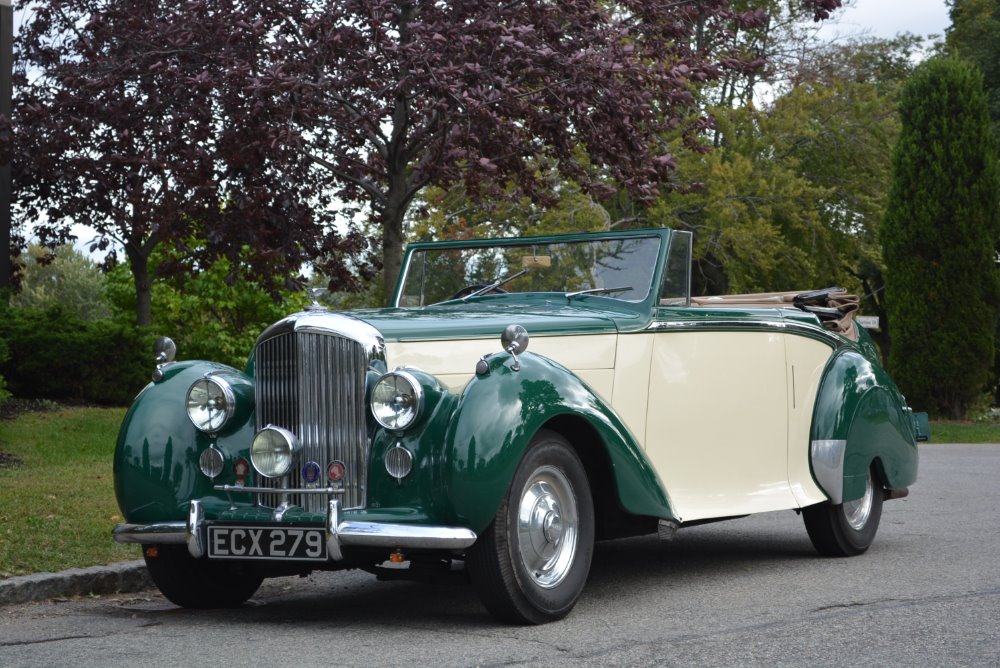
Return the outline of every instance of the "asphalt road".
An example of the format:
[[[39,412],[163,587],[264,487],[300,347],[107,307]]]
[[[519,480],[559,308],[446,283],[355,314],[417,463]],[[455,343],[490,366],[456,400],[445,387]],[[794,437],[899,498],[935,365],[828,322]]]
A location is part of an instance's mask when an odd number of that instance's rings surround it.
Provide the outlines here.
[[[585,594],[567,620],[539,627],[501,626],[485,613],[471,588],[458,582],[432,585],[378,581],[363,572],[329,573],[268,581],[246,607],[225,612],[195,612],[176,608],[154,592],[0,608],[0,666],[322,666],[493,666],[497,665],[758,666],[1000,666],[1000,446],[921,445],[921,474],[909,498],[886,503],[876,544],[862,557],[828,560],[815,556],[799,517],[792,512],[774,513],[683,530],[669,543],[646,537],[598,544]]]

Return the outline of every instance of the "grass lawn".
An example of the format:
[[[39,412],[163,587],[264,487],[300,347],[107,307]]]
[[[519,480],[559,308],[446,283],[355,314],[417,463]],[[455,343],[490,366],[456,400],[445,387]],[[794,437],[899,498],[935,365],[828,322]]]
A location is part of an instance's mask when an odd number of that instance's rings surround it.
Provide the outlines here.
[[[943,421],[933,421],[931,425],[931,443],[1000,443],[1000,422],[993,421],[975,422]]]
[[[125,412],[124,408],[62,408],[52,411],[23,413],[12,419],[0,420],[0,452],[17,459],[0,458],[0,578],[140,558],[139,547],[119,545],[112,540],[111,529],[121,518],[114,496],[112,472],[112,457],[118,429]]]

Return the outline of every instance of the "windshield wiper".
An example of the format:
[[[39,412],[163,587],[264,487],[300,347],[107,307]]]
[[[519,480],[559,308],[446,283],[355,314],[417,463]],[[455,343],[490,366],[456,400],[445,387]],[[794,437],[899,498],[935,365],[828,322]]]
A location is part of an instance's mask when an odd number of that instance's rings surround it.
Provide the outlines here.
[[[487,293],[504,285],[529,272],[529,268],[525,268],[519,272],[502,279],[498,279],[494,282],[475,291],[459,299],[464,302],[473,297]]]
[[[587,294],[607,294],[627,291],[633,289],[632,286],[624,286],[622,287],[615,287],[595,288],[571,292],[565,294],[566,298],[571,301],[574,297]]]
[[[432,306],[457,301],[464,303],[470,298],[481,295],[501,287],[504,285],[529,272],[530,268],[526,268],[521,271],[505,278],[499,279],[488,285],[483,286],[468,294],[461,297],[455,297],[432,304]]]

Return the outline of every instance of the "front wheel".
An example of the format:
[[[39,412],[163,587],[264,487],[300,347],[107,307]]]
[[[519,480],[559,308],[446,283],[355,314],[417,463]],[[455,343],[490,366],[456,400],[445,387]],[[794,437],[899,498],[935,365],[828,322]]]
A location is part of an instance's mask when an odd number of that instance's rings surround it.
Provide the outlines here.
[[[151,578],[164,596],[173,603],[186,608],[201,609],[237,607],[246,601],[258,590],[263,578],[254,574],[242,565],[193,558],[185,546],[161,545],[152,550],[144,548],[144,558]]]
[[[833,505],[828,502],[805,508],[802,513],[807,532],[816,550],[824,556],[834,556],[838,557],[859,555],[867,550],[873,542],[879,525],[883,502],[883,494],[874,472],[871,468],[868,472],[864,495],[859,499]]]
[[[572,609],[581,593],[589,572],[594,540],[594,515],[589,483],[582,463],[565,439],[555,432],[541,431],[533,440],[516,471],[507,495],[491,524],[467,553],[467,564],[470,578],[485,606],[495,617],[514,623],[540,624],[562,618]]]

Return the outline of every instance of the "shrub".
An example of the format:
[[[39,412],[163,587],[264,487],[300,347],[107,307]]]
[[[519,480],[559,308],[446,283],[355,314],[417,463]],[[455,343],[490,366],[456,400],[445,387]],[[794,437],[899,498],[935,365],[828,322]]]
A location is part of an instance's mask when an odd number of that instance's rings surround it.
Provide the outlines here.
[[[267,326],[307,305],[309,301],[302,291],[284,291],[278,300],[251,283],[231,280],[229,261],[221,260],[205,270],[193,270],[187,275],[176,276],[169,280],[156,280],[152,287],[152,333],[172,338],[178,346],[178,359],[205,359],[243,368],[258,336]],[[120,320],[135,312],[135,294],[128,268],[118,267],[109,276],[108,293],[110,301],[121,315]]]
[[[886,270],[886,300],[891,328],[890,370],[914,407],[956,419],[962,418],[986,390],[993,365],[998,308],[998,288],[995,246],[1000,231],[997,162],[982,78],[975,66],[955,59],[934,58],[920,65],[904,89],[901,103],[902,129],[894,157],[894,179],[881,232]]]
[[[4,338],[0,338],[0,369],[9,358],[9,348]],[[0,401],[7,400],[10,396],[10,392],[7,390],[5,378],[0,374]]]
[[[148,381],[152,368],[151,335],[132,326],[109,320],[87,321],[59,306],[46,309],[6,309],[0,321],[0,340],[6,340],[9,351],[8,359],[0,365],[0,371],[6,379],[10,392],[20,398],[45,399],[113,405],[127,405]]]

